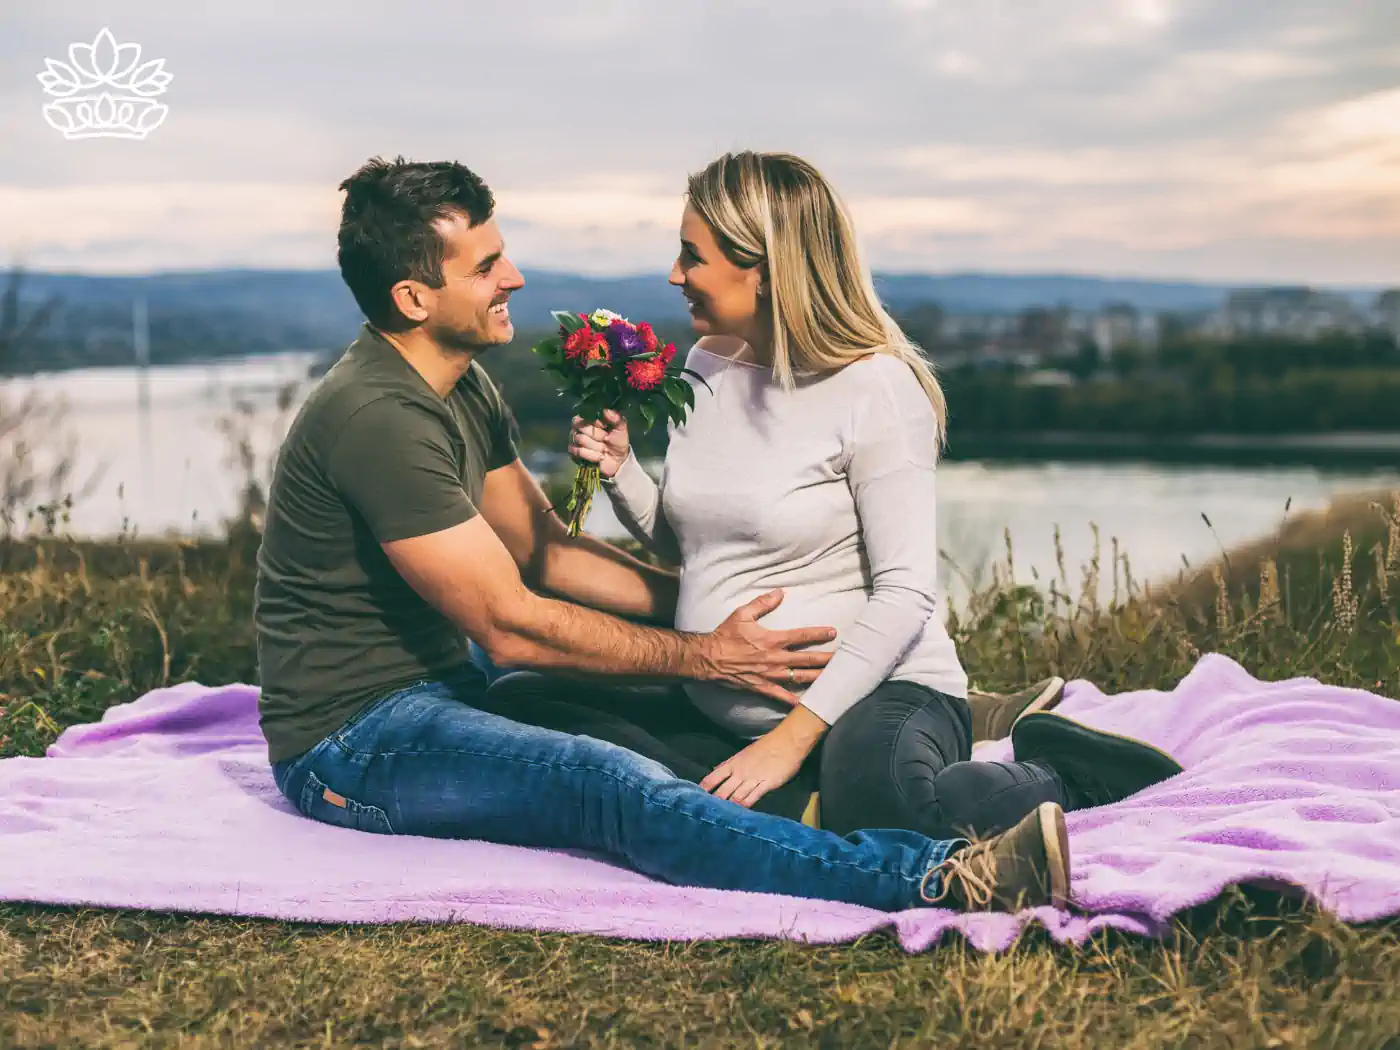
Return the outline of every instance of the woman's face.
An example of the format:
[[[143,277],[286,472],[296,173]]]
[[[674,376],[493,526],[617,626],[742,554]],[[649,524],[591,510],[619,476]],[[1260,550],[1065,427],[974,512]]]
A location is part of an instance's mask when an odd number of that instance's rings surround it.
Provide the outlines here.
[[[713,232],[692,206],[686,205],[680,228],[680,252],[669,278],[671,284],[679,288],[687,301],[694,331],[699,335],[725,335],[739,337],[752,345],[757,325],[759,306],[758,290],[762,275],[759,267],[743,268],[730,261],[721,250]]]

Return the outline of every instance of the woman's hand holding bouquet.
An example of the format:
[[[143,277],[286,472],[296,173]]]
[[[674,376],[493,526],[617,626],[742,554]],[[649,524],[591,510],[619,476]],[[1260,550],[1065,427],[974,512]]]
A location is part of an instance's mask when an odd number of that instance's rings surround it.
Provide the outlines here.
[[[552,313],[560,325],[559,333],[532,348],[558,380],[561,394],[567,393],[575,399],[575,418],[569,449],[580,462],[564,516],[571,536],[578,535],[599,483],[600,467],[608,465],[610,478],[624,461],[629,443],[625,413],[635,409],[647,431],[664,416],[679,426],[694,403],[694,392],[682,374],[698,375],[690,370],[673,366],[675,347],[671,342],[661,346],[651,324],[632,322],[613,312],[599,309],[590,314]],[[579,442],[583,427],[589,430],[587,442]]]
[[[614,478],[630,453],[630,437],[626,418],[614,409],[606,409],[600,420],[589,421],[580,416],[575,416],[572,421],[568,451],[575,459],[585,463],[593,463],[598,469],[602,479]]]

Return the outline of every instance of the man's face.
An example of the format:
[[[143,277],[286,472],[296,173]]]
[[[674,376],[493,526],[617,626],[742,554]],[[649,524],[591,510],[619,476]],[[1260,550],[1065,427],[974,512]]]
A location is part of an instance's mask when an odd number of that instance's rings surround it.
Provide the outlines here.
[[[442,287],[429,290],[423,301],[427,315],[423,322],[424,331],[441,345],[463,350],[479,351],[489,347],[509,343],[515,334],[507,303],[510,295],[524,284],[523,277],[504,254],[503,240],[494,218],[473,228],[464,215],[457,213],[434,223],[445,246]]]

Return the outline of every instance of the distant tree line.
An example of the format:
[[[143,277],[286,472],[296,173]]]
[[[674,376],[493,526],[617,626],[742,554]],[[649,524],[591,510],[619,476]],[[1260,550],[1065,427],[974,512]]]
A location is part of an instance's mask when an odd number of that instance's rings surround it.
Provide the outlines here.
[[[36,302],[29,302],[23,295],[25,274],[22,268],[14,267],[9,270],[3,279],[3,288],[0,292],[0,374],[31,354],[32,348],[62,306],[61,300],[56,296],[48,296]]]
[[[1314,433],[1341,430],[1400,431],[1400,348],[1390,334],[1375,332],[1359,335],[1331,335],[1311,341],[1271,337],[1224,340],[1197,338],[1171,339],[1151,354],[1129,347],[1102,363],[1087,353],[1060,365],[1073,382],[1056,381],[1050,372],[1008,368],[980,368],[974,363],[947,370],[942,375],[955,430],[979,432],[1036,431],[1089,431],[1176,435],[1197,432],[1252,434]]]

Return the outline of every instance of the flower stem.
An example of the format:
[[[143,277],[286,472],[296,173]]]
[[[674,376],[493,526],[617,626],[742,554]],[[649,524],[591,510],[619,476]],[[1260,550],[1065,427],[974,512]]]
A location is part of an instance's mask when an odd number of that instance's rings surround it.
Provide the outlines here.
[[[572,488],[567,507],[568,514],[567,523],[569,537],[577,537],[582,530],[582,525],[590,508],[592,500],[599,487],[600,475],[598,467],[592,464],[584,464],[576,469]]]

